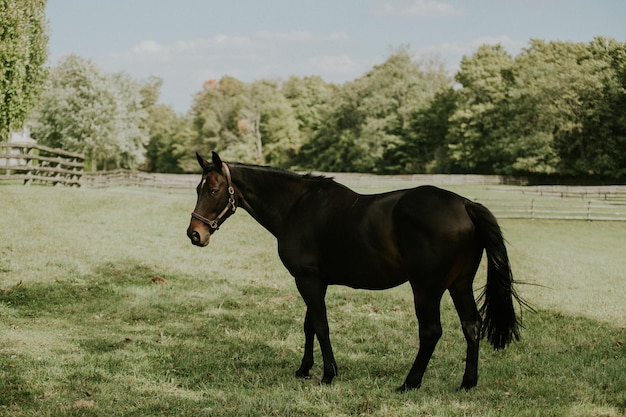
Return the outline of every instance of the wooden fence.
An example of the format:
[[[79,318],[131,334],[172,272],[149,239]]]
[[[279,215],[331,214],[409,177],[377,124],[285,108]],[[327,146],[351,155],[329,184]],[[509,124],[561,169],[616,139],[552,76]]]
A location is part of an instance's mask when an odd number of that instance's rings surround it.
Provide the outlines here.
[[[0,143],[0,181],[23,181],[24,185],[34,182],[41,182],[56,185],[80,186],[82,176],[84,172],[84,155],[38,145],[34,143]]]
[[[149,173],[120,169],[118,170],[94,172],[84,174],[82,180],[83,185],[95,188],[129,187],[140,187],[170,190],[183,190],[185,191],[194,190],[199,181],[199,175],[183,175],[171,174]]]
[[[334,177],[336,181],[363,192],[376,192],[388,189],[407,188],[425,184],[430,184],[453,187],[471,185],[466,192],[477,194],[465,196],[487,206],[498,218],[580,220],[591,221],[626,221],[626,185],[592,187],[564,186],[513,186],[506,185],[516,182],[504,177],[472,175],[428,175],[382,176],[364,174],[326,173],[326,176]],[[153,174],[124,170],[97,172],[83,175],[83,184],[94,188],[137,187],[144,189],[164,190],[168,193],[176,192],[187,193],[192,197],[199,180],[199,175]]]
[[[608,201],[589,199],[582,199],[578,197],[535,198],[530,200],[509,198],[505,200],[489,198],[475,199],[489,208],[497,218],[524,219],[530,219],[537,220],[541,219],[564,220],[607,221],[626,221],[626,201]]]

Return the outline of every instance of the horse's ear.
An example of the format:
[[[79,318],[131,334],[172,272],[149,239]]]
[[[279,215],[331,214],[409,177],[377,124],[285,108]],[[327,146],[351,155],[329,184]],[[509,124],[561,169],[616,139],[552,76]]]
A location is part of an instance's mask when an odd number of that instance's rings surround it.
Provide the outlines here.
[[[202,169],[203,169],[208,165],[208,161],[207,161],[197,152],[196,151],[196,156],[199,164]]]
[[[219,155],[215,152],[213,150],[212,155],[212,161],[215,166],[219,169],[221,169],[223,164],[221,159]]]

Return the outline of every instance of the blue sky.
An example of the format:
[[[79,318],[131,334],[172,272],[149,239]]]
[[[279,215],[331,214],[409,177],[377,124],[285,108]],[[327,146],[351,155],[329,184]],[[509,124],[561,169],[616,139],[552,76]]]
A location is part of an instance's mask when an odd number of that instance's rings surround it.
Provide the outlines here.
[[[533,39],[586,42],[599,35],[626,41],[626,0],[465,0],[193,0],[48,0],[47,13],[50,31],[50,62],[53,66],[64,56],[74,54],[90,59],[102,70],[108,72],[125,71],[138,80],[144,80],[153,74],[164,79],[161,101],[181,112],[186,112],[204,80],[230,75],[247,82],[262,78],[287,78],[291,75],[319,75],[329,82],[341,83],[360,77],[374,65],[383,62],[398,46],[408,46],[418,59],[436,55],[453,74],[463,56],[475,51],[479,45],[500,43],[514,56]]]

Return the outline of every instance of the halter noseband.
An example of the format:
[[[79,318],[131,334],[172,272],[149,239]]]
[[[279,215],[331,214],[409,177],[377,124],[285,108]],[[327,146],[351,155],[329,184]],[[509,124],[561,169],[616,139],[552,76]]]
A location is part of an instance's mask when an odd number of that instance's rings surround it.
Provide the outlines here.
[[[230,171],[227,164],[223,163],[223,172],[226,177],[228,185],[228,190],[229,196],[228,203],[219,215],[215,219],[211,220],[206,218],[195,212],[195,211],[191,213],[191,217],[196,219],[206,224],[212,229],[211,233],[219,229],[219,222],[229,210],[232,210],[233,214],[236,210],[236,204],[234,196],[235,192],[232,184]]]

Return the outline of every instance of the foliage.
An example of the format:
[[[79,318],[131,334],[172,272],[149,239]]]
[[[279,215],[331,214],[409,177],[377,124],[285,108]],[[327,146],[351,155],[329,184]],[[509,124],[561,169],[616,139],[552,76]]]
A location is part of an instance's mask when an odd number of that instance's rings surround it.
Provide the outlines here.
[[[513,60],[500,46],[482,46],[473,56],[464,58],[456,80],[463,86],[458,92],[457,109],[451,119],[447,139],[449,149],[448,156],[453,171],[508,174],[555,174],[581,176],[599,176],[621,179],[626,172],[624,153],[616,150],[626,148],[626,137],[624,127],[623,105],[626,100],[626,80],[624,76],[626,63],[626,44],[599,37],[587,44],[567,42],[532,40],[529,47]]]
[[[500,45],[482,45],[472,54],[463,58],[453,86],[444,66],[438,60],[414,59],[408,48],[402,47],[392,53],[387,60],[356,80],[340,85],[327,84],[320,77],[290,78],[280,86],[267,80],[244,83],[231,77],[209,82],[197,96],[192,111],[194,138],[189,145],[193,150],[226,152],[227,158],[303,169],[381,173],[470,173],[520,175],[554,175],[617,180],[626,180],[626,116],[626,44],[598,36],[588,43],[533,40],[518,56],[513,57]],[[191,151],[186,159],[193,160]]]
[[[300,146],[298,125],[293,108],[281,92],[277,83],[267,80],[262,80],[247,84],[227,75],[218,81],[210,80],[204,85],[203,89],[195,98],[191,111],[192,125],[196,134],[192,144],[204,152],[211,150],[220,151],[225,158],[254,163],[269,163],[277,166],[288,167]],[[193,155],[188,155],[188,159],[194,159]]]
[[[0,141],[6,141],[10,131],[21,129],[23,124],[35,102],[43,83],[46,72],[43,66],[47,58],[47,23],[45,15],[46,0],[0,0]]]
[[[144,167],[148,172],[181,173],[185,171],[182,162],[187,153],[187,145],[191,136],[191,130],[187,118],[176,113],[171,107],[158,103],[162,79],[153,77],[141,87],[142,101],[141,105],[147,115],[143,122],[144,130],[148,132],[149,138],[146,148],[146,161]]]
[[[303,143],[307,143],[317,131],[321,129],[326,125],[331,103],[334,101],[339,89],[336,85],[327,83],[319,76],[300,77],[292,76],[282,86],[282,92],[285,97],[293,108],[298,125],[298,129],[300,133]]]
[[[470,392],[456,390],[462,377],[465,342],[450,296],[442,300],[443,333],[420,390],[402,394],[394,392],[413,362],[418,341],[411,289],[405,286],[386,291],[362,291],[332,286],[327,295],[331,331],[340,372],[331,387],[320,386],[321,360],[318,348],[311,381],[293,377],[302,355],[304,305],[276,253],[275,239],[241,210],[216,233],[209,248],[191,247],[184,233],[195,198],[193,189],[182,195],[126,189],[122,192],[44,187],[2,186],[0,204],[0,340],[0,416],[260,416],[368,415],[377,416],[621,416],[626,410],[626,330],[623,241],[626,223],[503,220],[516,280],[538,284],[518,287],[524,297],[538,309],[538,314],[525,313],[522,340],[501,352],[482,346],[479,385]],[[489,188],[456,189],[498,199],[512,192]]]
[[[483,45],[470,57],[463,57],[456,79],[462,86],[457,95],[457,107],[450,119],[449,138],[450,158],[454,172],[492,173],[500,167],[506,166],[509,161],[502,160],[506,155],[506,132],[507,112],[513,60],[511,56],[499,45]]]
[[[402,152],[406,150],[406,145],[412,136],[413,119],[418,112],[426,108],[431,98],[441,89],[447,87],[449,83],[442,66],[433,71],[431,67],[426,72],[412,57],[407,48],[401,48],[390,56],[383,64],[376,66],[361,78],[342,86],[326,122],[303,148],[304,165],[312,168],[324,170],[387,173],[404,171],[411,163]]]
[[[124,74],[102,74],[88,61],[71,56],[51,71],[47,88],[33,118],[33,134],[44,143],[86,153],[94,167],[139,167],[156,172],[196,171],[195,152],[219,151],[225,159],[306,170],[365,172],[383,174],[408,173],[473,173],[510,175],[565,176],[591,180],[622,181],[626,179],[626,59],[626,44],[599,36],[588,43],[534,40],[514,58],[500,45],[481,45],[474,53],[463,58],[453,81],[439,59],[415,58],[407,47],[401,47],[363,76],[341,85],[329,84],[318,76],[292,77],[284,81],[262,79],[247,83],[228,75],[205,82],[186,115],[178,115],[170,108],[158,103],[161,81],[153,77],[141,86]]]
[[[134,168],[143,162],[145,145],[149,137],[141,125],[146,115],[141,103],[140,85],[124,73],[108,74],[102,75],[92,62],[75,56],[67,56],[57,67],[53,68],[39,102],[32,115],[32,135],[43,144],[78,152],[84,153],[91,162],[92,169],[114,167]]]

